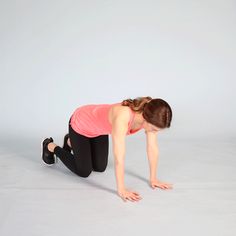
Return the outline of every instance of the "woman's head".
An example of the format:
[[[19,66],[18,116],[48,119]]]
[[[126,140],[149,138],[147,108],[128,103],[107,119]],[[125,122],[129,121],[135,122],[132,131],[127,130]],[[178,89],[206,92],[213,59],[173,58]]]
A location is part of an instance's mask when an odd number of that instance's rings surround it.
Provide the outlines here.
[[[138,97],[134,99],[127,99],[122,101],[122,105],[124,106],[128,106],[134,111],[138,113],[142,113],[143,118],[144,118],[147,123],[143,124],[150,130],[157,130],[167,128],[169,128],[171,124],[172,116],[172,110],[170,106],[167,102],[162,99],[158,98],[153,99],[149,96],[145,97]]]

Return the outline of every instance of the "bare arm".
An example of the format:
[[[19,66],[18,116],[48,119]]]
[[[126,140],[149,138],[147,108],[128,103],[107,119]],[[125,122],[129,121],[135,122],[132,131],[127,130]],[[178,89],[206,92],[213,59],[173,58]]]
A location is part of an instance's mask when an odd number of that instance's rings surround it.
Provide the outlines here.
[[[117,187],[118,192],[123,190],[124,188],[125,190],[124,179],[124,172],[125,152],[125,138],[128,127],[127,122],[128,124],[127,119],[129,119],[129,116],[127,116],[127,113],[122,113],[115,117],[112,122],[112,132],[111,134],[112,138],[113,150],[115,166],[115,171]]]
[[[137,192],[130,190],[126,189],[124,182],[124,173],[125,151],[125,139],[128,128],[129,114],[130,116],[129,111],[127,113],[127,110],[124,110],[121,112],[113,119],[112,124],[112,131],[111,135],[112,135],[113,150],[115,161],[115,171],[117,187],[117,191],[119,195],[125,202],[128,198],[128,200],[133,201],[139,201],[141,198]]]
[[[157,132],[145,132],[146,134],[146,149],[149,162],[150,176],[150,181],[157,179],[157,168],[159,152],[158,148],[157,139]]]
[[[155,187],[158,187],[163,189],[167,189],[172,188],[172,184],[161,182],[157,179],[157,168],[159,152],[157,141],[157,132],[144,132],[146,133],[147,143],[147,153],[149,162],[150,172],[150,184],[153,189],[155,189]]]

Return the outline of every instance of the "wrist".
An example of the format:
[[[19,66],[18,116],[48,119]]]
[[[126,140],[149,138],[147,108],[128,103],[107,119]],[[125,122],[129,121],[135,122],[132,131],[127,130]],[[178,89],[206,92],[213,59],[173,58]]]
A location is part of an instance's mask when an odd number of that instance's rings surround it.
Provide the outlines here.
[[[150,180],[150,182],[155,181],[157,181],[157,178],[150,178],[149,182]]]
[[[123,192],[125,189],[125,187],[119,187],[118,189],[117,187],[117,192]]]

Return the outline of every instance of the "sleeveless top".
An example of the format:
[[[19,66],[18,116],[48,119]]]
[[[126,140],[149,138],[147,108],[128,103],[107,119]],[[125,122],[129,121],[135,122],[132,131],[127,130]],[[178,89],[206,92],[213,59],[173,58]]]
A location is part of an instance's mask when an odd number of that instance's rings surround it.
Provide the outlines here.
[[[95,137],[100,135],[104,135],[111,134],[112,129],[112,125],[109,123],[108,116],[108,112],[112,105],[119,104],[121,104],[121,102],[117,103],[109,104],[94,104],[84,105],[79,107],[75,110],[74,111],[71,117],[70,126],[71,124],[72,129],[78,133],[87,137]],[[130,107],[130,115],[131,113],[130,119],[128,125],[128,129],[126,135],[134,134],[138,131],[143,128],[143,123],[140,128],[135,130],[131,130],[131,126],[134,118],[135,113]]]

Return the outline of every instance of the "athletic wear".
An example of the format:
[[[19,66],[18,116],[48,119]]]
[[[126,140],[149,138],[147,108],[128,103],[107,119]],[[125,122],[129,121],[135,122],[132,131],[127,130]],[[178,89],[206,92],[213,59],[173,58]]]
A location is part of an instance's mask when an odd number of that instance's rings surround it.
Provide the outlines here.
[[[54,150],[54,154],[62,161],[65,166],[77,175],[81,177],[88,177],[91,173],[93,171],[103,172],[106,169],[108,161],[109,141],[108,135],[101,135],[97,137],[91,138],[82,135],[73,130],[71,126],[69,120],[69,136],[72,148],[73,154],[67,150],[60,147],[61,146],[56,146]]]
[[[87,137],[95,137],[100,135],[104,135],[111,134],[112,129],[112,125],[110,123],[108,119],[108,114],[109,110],[113,105],[117,104],[121,104],[121,102],[117,103],[109,104],[94,104],[84,105],[82,106],[77,108],[73,113],[71,117],[71,121],[70,123],[72,128],[78,133]],[[140,128],[136,130],[131,130],[131,126],[133,121],[134,115],[135,112],[130,109],[130,115],[131,113],[130,120],[128,126],[128,130],[126,134],[128,135],[133,134],[139,130],[144,127],[143,126]]]
[[[63,149],[64,149],[70,152],[71,152],[71,148],[67,143],[67,142],[69,138],[69,134],[67,134],[64,136]]]
[[[69,150],[64,149],[57,145],[54,150],[54,154],[61,160],[66,167],[76,174],[81,177],[88,177],[93,170],[101,172],[105,171],[108,162],[109,148],[109,138],[108,134],[111,134],[112,126],[109,122],[108,117],[108,112],[112,105],[119,104],[122,103],[115,103],[111,104],[95,104],[85,105],[78,108],[74,111],[69,121],[69,136],[72,148],[73,155]],[[143,126],[136,130],[131,131],[131,127],[133,123],[135,112],[130,109],[130,119],[128,124],[128,128],[127,135],[132,134],[143,128]]]

